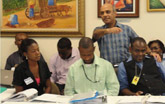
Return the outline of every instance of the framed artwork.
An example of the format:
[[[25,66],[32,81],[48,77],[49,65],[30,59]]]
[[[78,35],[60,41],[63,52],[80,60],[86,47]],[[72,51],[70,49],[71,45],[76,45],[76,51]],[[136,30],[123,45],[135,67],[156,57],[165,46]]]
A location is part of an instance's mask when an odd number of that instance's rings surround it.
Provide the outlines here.
[[[153,11],[165,11],[165,0],[147,0],[147,11],[150,11],[148,12]]]
[[[98,0],[98,17],[100,17],[100,7],[105,3],[110,3],[114,5],[116,9],[117,15],[116,17],[119,18],[134,18],[139,17],[139,0]]]
[[[70,37],[83,37],[85,34],[85,4],[84,0],[10,0],[10,2],[7,0],[1,0],[0,3],[0,24],[1,28],[2,36],[10,36],[12,35],[7,35],[16,32],[25,32],[30,33],[31,36],[48,37],[63,37],[61,36]]]

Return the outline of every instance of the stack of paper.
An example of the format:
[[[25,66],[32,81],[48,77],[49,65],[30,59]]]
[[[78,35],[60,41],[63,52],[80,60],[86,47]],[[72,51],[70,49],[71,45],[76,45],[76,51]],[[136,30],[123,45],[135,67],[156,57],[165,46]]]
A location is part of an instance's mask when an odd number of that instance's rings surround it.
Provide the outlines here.
[[[118,104],[143,104],[144,100],[144,98],[147,96],[123,96],[118,102]]]
[[[42,94],[42,95],[35,98],[30,101],[33,102],[50,102],[59,103],[62,104],[60,103],[64,104],[68,104],[71,97],[69,96],[64,96],[52,94]]]
[[[146,104],[165,104],[165,96],[153,96],[149,97],[146,101]]]
[[[7,102],[5,101],[10,102],[20,102],[27,101],[34,98],[34,97],[38,96],[38,91],[36,89],[32,88],[30,89],[28,89],[15,94],[8,98],[3,101],[3,102]]]

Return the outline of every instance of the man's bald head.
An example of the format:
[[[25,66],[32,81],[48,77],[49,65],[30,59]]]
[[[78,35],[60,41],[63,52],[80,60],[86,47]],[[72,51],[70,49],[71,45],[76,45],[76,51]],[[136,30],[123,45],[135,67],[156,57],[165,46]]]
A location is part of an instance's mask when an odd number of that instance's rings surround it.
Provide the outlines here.
[[[79,47],[85,48],[94,47],[94,45],[92,39],[91,39],[88,37],[84,37],[80,39],[82,40],[79,41]]]
[[[103,8],[112,8],[113,12],[116,12],[115,6],[113,6],[113,5],[109,3],[106,3],[102,5],[100,9],[101,10]]]
[[[26,33],[17,33],[15,36],[15,43],[17,46],[19,50],[22,40],[29,38],[28,37]]]
[[[94,59],[94,51],[95,49],[92,39],[91,39],[87,37],[85,37],[81,38],[81,40],[79,42],[79,47],[80,55],[85,64],[89,64],[93,63]]]
[[[115,8],[112,4],[108,3],[105,3],[105,4],[101,6],[100,11],[100,16],[105,24],[109,25],[109,27],[113,27],[114,26],[116,22],[115,17],[116,19],[116,13]]]
[[[16,33],[15,37],[15,41],[18,37],[23,36],[28,38],[28,37],[26,33]]]

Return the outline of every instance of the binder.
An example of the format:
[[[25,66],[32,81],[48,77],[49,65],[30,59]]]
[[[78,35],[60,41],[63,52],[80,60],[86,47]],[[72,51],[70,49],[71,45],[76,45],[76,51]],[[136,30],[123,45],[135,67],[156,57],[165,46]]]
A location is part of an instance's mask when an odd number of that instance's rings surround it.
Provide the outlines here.
[[[87,93],[77,94],[75,95],[71,98],[70,103],[75,104],[102,104],[107,103],[107,96],[100,93],[96,91]]]
[[[32,88],[30,89],[28,89],[17,93],[2,101],[3,102],[25,102],[30,100],[36,97],[37,95],[38,97],[38,91],[36,89]]]

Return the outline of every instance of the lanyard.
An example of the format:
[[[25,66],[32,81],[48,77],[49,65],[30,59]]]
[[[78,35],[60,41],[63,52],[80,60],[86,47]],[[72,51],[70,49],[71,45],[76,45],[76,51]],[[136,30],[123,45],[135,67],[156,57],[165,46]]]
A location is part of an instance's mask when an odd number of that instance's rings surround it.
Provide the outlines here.
[[[96,81],[96,68],[97,68],[95,64],[95,72],[94,81],[91,80],[87,75],[85,71],[85,69],[83,65],[82,66],[83,70],[86,77],[89,81],[95,83],[99,82],[100,81]]]
[[[143,67],[142,70],[141,68],[139,75],[137,73],[137,66],[135,62],[135,76],[136,76],[140,77],[142,72]]]

